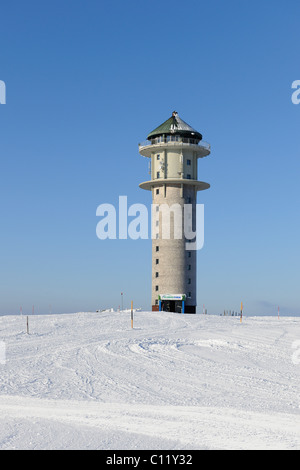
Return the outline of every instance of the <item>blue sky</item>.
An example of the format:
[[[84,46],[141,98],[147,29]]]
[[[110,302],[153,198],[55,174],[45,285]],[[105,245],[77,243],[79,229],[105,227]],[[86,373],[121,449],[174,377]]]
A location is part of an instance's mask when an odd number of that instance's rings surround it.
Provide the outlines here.
[[[148,133],[168,118],[174,109],[212,145],[212,155],[199,163],[199,179],[211,183],[211,190],[198,194],[198,203],[205,203],[205,246],[198,254],[198,305],[201,312],[204,303],[209,313],[221,313],[225,309],[238,310],[242,300],[247,314],[276,314],[278,304],[283,314],[300,314],[299,274],[300,258],[299,242],[300,238],[299,203],[300,143],[299,139],[300,107],[291,103],[292,81],[300,79],[299,52],[299,1],[180,1],[121,1],[69,0],[33,1],[13,0],[1,5],[0,56],[0,79],[6,82],[8,104],[0,106],[1,210],[0,253],[0,314],[18,314],[21,304],[24,312],[49,312],[69,312],[119,306],[122,291],[125,306],[133,299],[135,306],[149,309],[151,300],[151,240],[116,240],[100,241],[96,236],[96,208],[103,203],[117,204],[119,195],[127,195],[129,204],[138,203],[151,204],[150,193],[140,190],[137,184],[148,179],[147,162],[138,154],[138,143],[146,139]]]

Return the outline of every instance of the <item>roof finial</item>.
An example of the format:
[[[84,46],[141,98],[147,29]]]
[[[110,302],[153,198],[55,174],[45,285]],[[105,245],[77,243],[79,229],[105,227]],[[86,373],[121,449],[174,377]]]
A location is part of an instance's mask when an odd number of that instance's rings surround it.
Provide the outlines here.
[[[174,118],[177,114],[178,115],[177,111],[173,111],[172,115]]]

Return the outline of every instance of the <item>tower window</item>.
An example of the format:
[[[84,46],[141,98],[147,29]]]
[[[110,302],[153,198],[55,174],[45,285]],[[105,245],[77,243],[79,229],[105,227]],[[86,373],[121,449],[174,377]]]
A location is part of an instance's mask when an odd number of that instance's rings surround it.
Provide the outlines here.
[[[189,174],[187,174],[187,179],[191,179],[191,175]]]
[[[160,154],[157,155],[157,160],[160,160]]]
[[[156,189],[156,195],[159,195],[159,189]]]
[[[159,286],[156,285],[155,287],[155,291],[158,291],[159,290]]]
[[[187,165],[190,166],[191,166],[191,160],[189,159],[187,159]]]
[[[156,252],[159,252],[159,246],[156,246]]]
[[[187,197],[187,203],[190,204],[191,204],[192,200],[192,198],[191,197]]]
[[[158,305],[158,299],[155,300],[155,305]]]
[[[191,258],[191,251],[189,251],[188,254],[188,258]]]
[[[160,264],[159,263],[159,259],[156,259],[156,265]]]
[[[189,263],[188,268],[189,272],[191,269],[191,265]]]
[[[188,283],[190,286],[191,282],[191,278],[188,279]]]
[[[157,278],[159,277],[159,273],[157,271],[155,274],[156,279]]]
[[[160,178],[160,172],[158,170],[157,174],[157,178]]]
[[[188,298],[191,298],[192,297],[192,293],[190,291],[188,294]]]

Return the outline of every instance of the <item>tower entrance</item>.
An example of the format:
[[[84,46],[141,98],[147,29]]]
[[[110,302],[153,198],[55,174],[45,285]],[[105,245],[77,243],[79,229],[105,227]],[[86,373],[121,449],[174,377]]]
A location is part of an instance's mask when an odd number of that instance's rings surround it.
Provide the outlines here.
[[[182,309],[183,307],[183,303],[180,299],[180,301],[172,300],[164,300],[166,301],[162,301],[161,310],[166,312],[183,313]]]
[[[159,296],[159,311],[171,312],[178,313],[185,313],[185,301],[186,297],[184,294],[174,295],[167,294]]]

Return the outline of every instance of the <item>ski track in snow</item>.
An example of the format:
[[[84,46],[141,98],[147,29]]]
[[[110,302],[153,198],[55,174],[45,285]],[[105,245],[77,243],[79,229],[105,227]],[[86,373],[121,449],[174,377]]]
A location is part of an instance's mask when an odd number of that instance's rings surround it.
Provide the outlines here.
[[[130,313],[109,312],[38,316],[29,316],[30,335],[26,334],[26,316],[0,316],[0,341],[5,341],[7,362],[0,366],[0,449],[210,449],[300,449],[300,365],[292,364],[293,342],[300,339],[300,318],[253,317],[244,319],[241,325],[238,317],[227,317],[141,312],[135,313],[134,330],[130,326]]]

